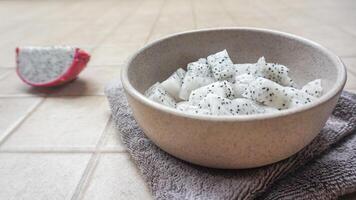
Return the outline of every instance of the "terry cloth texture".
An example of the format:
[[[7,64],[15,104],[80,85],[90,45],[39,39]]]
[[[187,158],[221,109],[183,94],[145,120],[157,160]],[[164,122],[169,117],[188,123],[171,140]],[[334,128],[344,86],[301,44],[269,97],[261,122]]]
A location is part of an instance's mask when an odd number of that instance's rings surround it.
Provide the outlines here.
[[[356,133],[356,95],[348,92],[343,92],[335,109],[319,135],[304,149],[289,158],[274,164],[258,168],[239,170],[226,170],[207,168],[191,164],[171,156],[160,149],[147,138],[136,122],[128,105],[120,83],[114,82],[107,86],[106,93],[117,129],[121,132],[122,139],[135,163],[139,169],[148,185],[155,199],[277,199],[334,199],[342,195],[356,191]]]

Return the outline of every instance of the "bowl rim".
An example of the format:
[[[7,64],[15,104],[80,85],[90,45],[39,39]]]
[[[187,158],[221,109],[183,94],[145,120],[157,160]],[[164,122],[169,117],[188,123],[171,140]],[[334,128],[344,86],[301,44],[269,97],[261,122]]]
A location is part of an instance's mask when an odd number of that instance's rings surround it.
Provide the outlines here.
[[[346,82],[346,72],[345,65],[339,57],[323,46],[315,42],[297,35],[275,30],[251,27],[220,27],[218,28],[212,28],[192,30],[172,34],[149,43],[138,50],[125,62],[121,72],[121,80],[124,90],[131,96],[144,105],[151,107],[167,114],[175,115],[192,119],[210,121],[227,121],[231,122],[236,121],[250,121],[263,120],[277,118],[302,112],[318,106],[325,103],[337,95],[343,88]],[[280,111],[281,112],[247,115],[225,116],[203,115],[190,114],[182,112],[170,107],[162,105],[147,98],[133,87],[128,78],[128,71],[129,67],[135,58],[141,53],[152,46],[162,41],[182,35],[205,32],[216,31],[240,31],[238,30],[247,31],[260,32],[280,36],[299,41],[299,42],[307,44],[325,53],[336,64],[337,72],[337,79],[330,90],[315,101],[305,105]]]

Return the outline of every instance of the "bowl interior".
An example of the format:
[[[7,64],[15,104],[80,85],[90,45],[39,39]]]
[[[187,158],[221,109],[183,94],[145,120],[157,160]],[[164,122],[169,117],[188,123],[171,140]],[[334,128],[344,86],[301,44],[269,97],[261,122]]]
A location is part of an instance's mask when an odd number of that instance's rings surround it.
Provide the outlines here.
[[[287,34],[265,30],[253,29],[223,29],[219,30],[208,30],[178,34],[155,42],[139,51],[130,62],[127,73],[129,81],[134,88],[142,93],[155,82],[164,80],[179,67],[185,68],[188,63],[222,50],[226,48],[234,63],[255,63],[259,57],[264,56],[267,62],[279,63],[288,66],[290,70],[290,75],[300,87],[306,83],[317,78],[321,78],[324,94],[332,88],[340,76],[340,69],[336,68],[339,64],[337,59],[318,45],[312,42]]]

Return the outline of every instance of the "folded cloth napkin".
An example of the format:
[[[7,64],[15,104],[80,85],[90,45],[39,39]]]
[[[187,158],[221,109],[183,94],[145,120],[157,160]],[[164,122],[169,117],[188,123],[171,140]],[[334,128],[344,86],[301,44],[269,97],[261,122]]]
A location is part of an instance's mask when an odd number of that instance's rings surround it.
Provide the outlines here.
[[[320,133],[307,147],[289,158],[274,164],[253,169],[235,170],[226,170],[207,168],[191,164],[176,158],[166,153],[153,144],[145,135],[136,122],[128,105],[120,83],[114,82],[107,86],[106,93],[116,126],[121,133],[123,141],[133,160],[139,169],[148,185],[155,199],[279,199],[334,199],[342,195],[356,191],[356,134],[352,134],[356,132],[356,95],[344,91],[333,113]]]

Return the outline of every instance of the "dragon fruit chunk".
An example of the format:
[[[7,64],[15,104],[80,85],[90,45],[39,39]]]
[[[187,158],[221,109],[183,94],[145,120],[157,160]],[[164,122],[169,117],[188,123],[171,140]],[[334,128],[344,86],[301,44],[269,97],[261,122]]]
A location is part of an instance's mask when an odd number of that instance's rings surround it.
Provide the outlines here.
[[[303,86],[301,90],[315,97],[320,97],[322,95],[322,91],[323,91],[321,83],[321,79],[317,79],[315,80],[310,82]]]
[[[234,96],[237,97],[243,97],[242,95],[245,91],[250,82],[251,82],[257,78],[253,76],[246,73],[235,77],[235,80],[233,84],[232,85],[234,92]]]
[[[182,101],[182,102],[177,103],[177,110],[187,113],[191,114],[206,115],[211,115],[211,114],[210,110],[206,109],[200,108],[197,106],[191,105],[190,102],[186,101]]]
[[[168,93],[169,94],[177,100],[179,100],[179,92],[181,88],[186,71],[181,68],[180,68],[174,72],[170,77],[161,83],[161,85]]]
[[[201,58],[197,60],[197,61],[189,63],[187,66],[187,71],[191,71],[195,73],[195,74],[199,74],[200,76],[207,77],[213,77],[211,69],[207,62],[207,59],[203,58]]]
[[[234,96],[234,92],[229,82],[225,81],[218,81],[203,87],[201,87],[192,91],[189,97],[189,101],[192,105],[196,105],[204,98],[209,94],[215,94],[222,97],[232,99]]]
[[[183,81],[179,94],[179,98],[184,100],[188,100],[191,92],[192,91],[196,89],[210,84],[214,82],[215,82],[210,69],[207,63],[206,64],[206,59],[199,59],[198,61],[194,62],[188,64],[187,69],[188,69],[183,80]]]
[[[312,96],[300,90],[290,87],[284,87],[270,80],[260,77],[250,83],[243,94],[244,97],[256,101],[265,105],[270,106],[276,108],[280,110],[303,105],[311,102],[316,99]]]
[[[234,103],[237,108],[237,114],[239,115],[243,114],[244,115],[257,114],[271,112],[277,112],[278,110],[274,108],[268,107],[253,101],[249,99],[243,98],[237,98],[231,101]]]
[[[227,51],[226,50],[221,51],[207,57],[207,61],[211,69],[216,80],[231,80],[234,76],[234,66],[232,61],[229,56]]]
[[[239,76],[244,74],[257,76],[258,75],[257,64],[255,63],[246,63],[242,64],[234,64],[234,70],[235,76]]]
[[[202,99],[198,105],[198,107],[202,109],[206,109],[210,110],[211,114],[214,115],[224,115],[231,116],[236,114],[236,110],[234,105],[232,105],[232,101],[229,99],[219,96],[215,94],[209,94],[204,98]]]
[[[258,60],[257,64],[259,71],[260,69],[261,77],[262,77],[273,81],[283,86],[291,86],[293,85],[293,81],[288,75],[289,69],[283,65],[271,63],[266,63],[265,59],[266,58],[262,57]]]
[[[163,88],[159,82],[157,82],[148,89],[146,91],[144,95],[149,98],[149,99],[166,106],[174,108],[176,107],[176,103],[173,97],[170,96],[167,91]]]
[[[273,81],[281,85],[286,86],[293,86],[293,81],[288,75],[289,69],[283,65],[271,63],[266,63],[265,59],[266,58],[262,57],[258,59],[257,63],[252,64],[252,63],[239,64],[235,64],[234,66],[235,70],[235,76],[240,76],[238,75],[246,74],[251,75],[257,77],[262,77]]]
[[[229,116],[238,115],[243,115],[258,114],[268,112],[274,112],[278,111],[277,109],[269,108],[263,105],[261,105],[249,99],[241,98],[237,98],[232,100],[219,96],[215,94],[209,94],[204,98],[203,98],[197,106],[201,109],[206,109],[210,110],[211,114],[214,115],[225,115]]]
[[[89,62],[90,56],[88,53],[81,49],[67,46],[51,46],[47,47],[20,47],[16,48],[16,62],[17,66],[16,71],[20,78],[26,83],[32,86],[36,86],[47,87],[57,86],[68,82],[75,79],[81,71],[85,68],[87,63]]]

